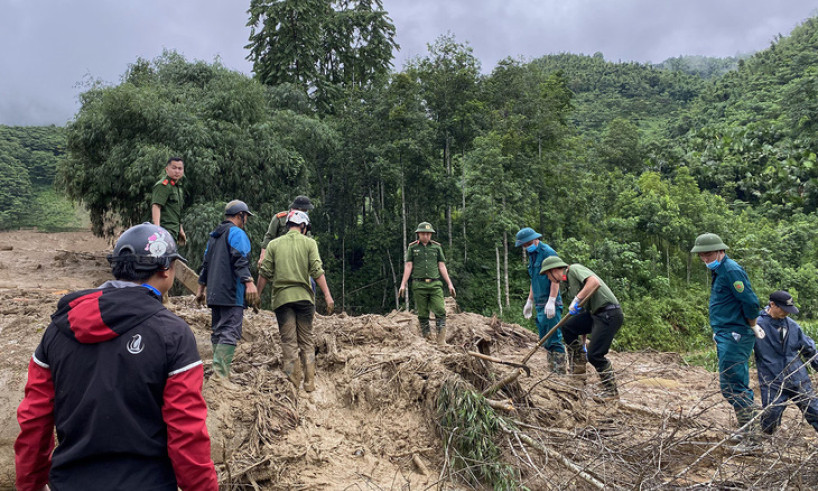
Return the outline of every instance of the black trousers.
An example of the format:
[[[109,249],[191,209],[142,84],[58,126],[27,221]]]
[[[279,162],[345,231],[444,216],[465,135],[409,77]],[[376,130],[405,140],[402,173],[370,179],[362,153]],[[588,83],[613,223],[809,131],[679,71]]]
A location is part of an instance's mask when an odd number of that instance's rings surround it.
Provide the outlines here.
[[[623,324],[624,318],[621,308],[601,311],[595,314],[584,312],[569,318],[562,327],[565,344],[569,346],[577,342],[578,338],[584,334],[590,334],[591,341],[588,347],[588,362],[592,364],[597,371],[604,369],[609,363],[605,356],[608,353],[614,337]]]

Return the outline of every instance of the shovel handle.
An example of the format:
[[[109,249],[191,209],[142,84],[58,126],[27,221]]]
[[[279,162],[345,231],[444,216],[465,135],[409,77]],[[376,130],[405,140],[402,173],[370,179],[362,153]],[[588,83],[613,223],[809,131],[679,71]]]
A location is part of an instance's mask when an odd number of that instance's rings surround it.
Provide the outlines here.
[[[557,329],[561,327],[572,315],[570,311],[566,316],[562,317],[560,321],[553,327],[542,337],[534,348],[522,359],[521,363],[526,364],[527,362],[545,342],[549,337],[555,333]],[[595,293],[599,286],[597,286],[579,303],[579,307],[583,307]]]

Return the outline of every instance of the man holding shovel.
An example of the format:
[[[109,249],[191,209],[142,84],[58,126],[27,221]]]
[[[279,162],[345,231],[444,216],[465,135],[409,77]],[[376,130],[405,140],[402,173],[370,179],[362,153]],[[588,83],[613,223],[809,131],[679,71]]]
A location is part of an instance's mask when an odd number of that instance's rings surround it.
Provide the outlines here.
[[[524,227],[516,235],[515,247],[524,247],[528,254],[528,271],[531,281],[528,297],[523,311],[525,319],[530,319],[536,309],[536,323],[540,339],[554,327],[560,321],[562,314],[562,301],[559,291],[559,282],[553,282],[545,275],[541,275],[540,271],[543,261],[549,257],[558,255],[553,248],[541,241],[541,235],[529,227]],[[558,329],[545,342],[543,346],[547,349],[552,372],[560,374],[565,374],[565,347],[562,341],[562,332]]]
[[[564,320],[563,329],[564,339],[569,351],[572,373],[584,381],[586,370],[586,360],[579,337],[590,333],[591,340],[587,350],[587,361],[593,365],[600,377],[604,399],[615,399],[619,396],[613,368],[606,356],[615,335],[622,326],[624,318],[619,302],[608,286],[591,270],[580,264],[573,264],[569,266],[557,256],[550,256],[542,262],[540,274],[548,277],[550,281],[558,284],[562,282],[566,283],[568,294],[574,297],[569,307],[570,318]],[[587,299],[584,306],[579,306]]]

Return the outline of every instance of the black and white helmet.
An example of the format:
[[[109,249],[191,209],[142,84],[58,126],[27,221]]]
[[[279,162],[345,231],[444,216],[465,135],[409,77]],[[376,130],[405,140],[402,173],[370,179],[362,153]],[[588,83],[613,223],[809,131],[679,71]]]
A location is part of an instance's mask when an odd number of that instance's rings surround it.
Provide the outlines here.
[[[109,263],[124,261],[133,262],[135,270],[149,271],[169,268],[172,261],[177,259],[185,263],[188,261],[179,254],[175,240],[167,230],[151,223],[147,222],[134,226],[125,231],[117,241],[113,253],[107,256]]]

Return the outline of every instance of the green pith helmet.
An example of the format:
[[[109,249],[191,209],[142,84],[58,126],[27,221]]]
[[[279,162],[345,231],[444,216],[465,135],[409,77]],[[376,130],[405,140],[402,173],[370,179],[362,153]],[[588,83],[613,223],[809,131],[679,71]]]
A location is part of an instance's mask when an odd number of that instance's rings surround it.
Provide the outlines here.
[[[718,235],[711,233],[705,233],[698,236],[695,241],[694,246],[691,250],[692,253],[706,252],[727,250],[729,246],[726,246]]]
[[[418,233],[423,232],[436,233],[432,226],[429,222],[421,222],[418,226],[416,231],[414,232]]]
[[[549,256],[543,260],[541,267],[540,274],[546,274],[549,270],[557,268],[564,268],[569,266],[564,261],[557,256]]]

